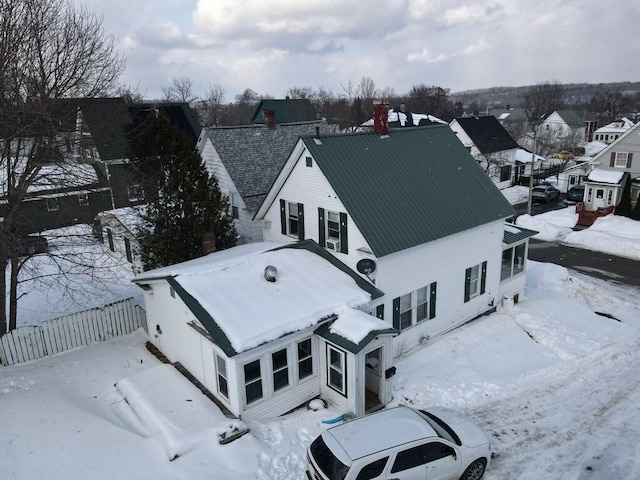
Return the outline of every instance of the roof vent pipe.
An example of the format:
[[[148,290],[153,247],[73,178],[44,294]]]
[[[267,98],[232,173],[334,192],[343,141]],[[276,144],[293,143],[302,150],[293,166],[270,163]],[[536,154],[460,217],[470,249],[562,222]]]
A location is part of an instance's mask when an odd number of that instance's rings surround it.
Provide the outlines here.
[[[320,138],[320,126],[315,126],[315,138],[318,139]]]
[[[269,265],[265,267],[264,274],[264,278],[269,282],[276,282],[277,274],[277,269],[275,266]]]

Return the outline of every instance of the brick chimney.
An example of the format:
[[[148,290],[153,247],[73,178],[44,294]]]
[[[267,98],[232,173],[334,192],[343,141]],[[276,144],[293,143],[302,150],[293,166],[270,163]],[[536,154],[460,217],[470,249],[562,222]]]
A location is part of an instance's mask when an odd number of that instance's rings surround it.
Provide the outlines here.
[[[384,136],[388,135],[388,108],[389,102],[384,100],[375,100],[373,103],[373,109],[374,131],[380,135],[380,136]]]
[[[264,122],[267,127],[272,129],[275,128],[275,111],[273,110],[265,110],[267,109],[263,110],[263,114]]]

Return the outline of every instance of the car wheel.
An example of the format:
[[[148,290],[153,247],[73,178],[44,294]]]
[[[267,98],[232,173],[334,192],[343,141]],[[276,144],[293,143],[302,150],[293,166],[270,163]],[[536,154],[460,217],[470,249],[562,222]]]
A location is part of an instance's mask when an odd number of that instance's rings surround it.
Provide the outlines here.
[[[480,480],[484,473],[486,466],[486,461],[483,459],[477,459],[469,465],[463,474],[460,480]]]

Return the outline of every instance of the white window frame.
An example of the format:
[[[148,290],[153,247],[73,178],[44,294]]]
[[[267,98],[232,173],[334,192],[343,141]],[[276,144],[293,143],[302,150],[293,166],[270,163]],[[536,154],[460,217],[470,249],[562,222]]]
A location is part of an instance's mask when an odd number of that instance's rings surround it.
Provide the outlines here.
[[[298,203],[286,201],[286,217],[287,235],[298,239],[300,228],[300,219],[298,213]],[[292,225],[295,221],[296,231],[292,233]]]
[[[239,215],[238,198],[238,194],[234,192],[230,192],[229,195],[229,202],[230,214],[233,219],[239,219]]]
[[[481,264],[471,266],[470,278],[469,283],[469,299],[473,298],[479,295],[480,291]]]
[[[80,192],[82,193],[78,193],[78,201],[80,206],[88,206],[89,204],[89,197],[87,192]]]
[[[290,386],[290,374],[288,354],[288,350],[289,349],[285,348],[271,353],[271,370],[273,385],[273,389],[274,393]],[[286,384],[276,387],[276,374],[281,374],[279,373],[286,372]],[[284,358],[285,362],[284,365],[276,367],[275,362],[275,354],[280,354],[284,351]]]
[[[226,360],[219,355],[214,353],[215,358],[216,362],[216,382],[217,392],[221,395],[228,400],[229,398],[229,384],[227,371],[226,364]],[[221,387],[224,381],[226,393]]]
[[[346,352],[335,347],[327,343],[327,383],[328,387],[347,397],[346,374]],[[339,361],[338,365],[332,363],[332,353],[336,354]],[[340,382],[335,383],[332,374],[335,373]]]
[[[265,398],[265,393],[263,379],[263,372],[262,363],[260,359],[255,359],[247,362],[242,365],[242,370],[244,386],[244,394],[246,405],[249,405],[259,401]],[[252,364],[257,362],[259,371],[259,375],[258,377],[247,380],[246,375],[246,370],[247,366]],[[247,393],[247,387],[256,383],[260,383],[260,396],[249,400]]]
[[[626,168],[627,166],[628,157],[628,153],[626,152],[615,152],[614,168]]]
[[[50,212],[57,211],[59,210],[59,205],[58,198],[56,197],[51,197],[46,199],[47,210]]]
[[[503,253],[501,269],[501,281],[502,281],[521,274],[525,271],[526,253],[526,242],[511,246],[507,249],[503,250]],[[507,263],[505,260],[505,253],[509,252],[508,265],[508,272],[505,272]],[[516,253],[523,253],[520,257]]]
[[[413,292],[400,296],[399,317],[399,326],[401,331],[412,326],[414,324],[413,319],[413,303],[414,305],[413,296],[414,298]],[[408,324],[406,324],[406,320],[407,316],[409,320]],[[403,322],[403,318],[405,319]]]
[[[312,377],[314,373],[313,356],[313,348],[314,350],[313,342],[311,338],[307,338],[296,343],[297,373],[298,382],[299,381]],[[309,362],[311,366],[310,371],[303,376],[301,376],[302,369],[300,368],[301,364]],[[308,342],[309,347],[309,351],[306,355],[301,355],[301,345]]]

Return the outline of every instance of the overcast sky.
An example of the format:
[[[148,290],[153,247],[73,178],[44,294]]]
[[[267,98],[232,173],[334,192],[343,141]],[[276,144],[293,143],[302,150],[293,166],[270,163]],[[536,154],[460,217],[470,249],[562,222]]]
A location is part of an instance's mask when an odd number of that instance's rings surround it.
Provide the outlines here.
[[[564,83],[587,82],[640,81],[640,43],[637,36],[640,23],[640,1],[620,0],[611,3],[588,0],[205,0],[78,0],[103,18],[103,26],[115,39],[128,64],[122,82],[136,88],[148,99],[161,97],[163,86],[168,86],[174,77],[188,77],[193,81],[195,93],[202,95],[210,83],[219,83],[224,89],[226,102],[248,87],[260,94],[282,98],[290,86],[324,87],[339,95],[349,80],[357,82],[364,76],[372,78],[377,88],[392,87],[398,94],[406,93],[415,84],[437,85],[455,91],[496,86],[519,86],[554,80]]]

